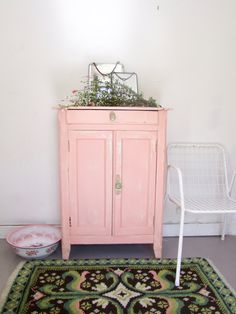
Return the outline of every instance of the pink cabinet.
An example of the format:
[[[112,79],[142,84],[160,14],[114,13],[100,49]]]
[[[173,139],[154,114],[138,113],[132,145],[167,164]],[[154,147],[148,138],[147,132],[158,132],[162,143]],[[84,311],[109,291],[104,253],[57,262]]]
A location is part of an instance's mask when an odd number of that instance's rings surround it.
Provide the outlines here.
[[[154,108],[127,108],[84,107],[77,109],[59,109],[60,141],[61,206],[62,242],[62,252],[64,260],[69,258],[71,244],[153,243],[156,257],[160,257],[162,248],[162,217],[164,186],[166,110]]]

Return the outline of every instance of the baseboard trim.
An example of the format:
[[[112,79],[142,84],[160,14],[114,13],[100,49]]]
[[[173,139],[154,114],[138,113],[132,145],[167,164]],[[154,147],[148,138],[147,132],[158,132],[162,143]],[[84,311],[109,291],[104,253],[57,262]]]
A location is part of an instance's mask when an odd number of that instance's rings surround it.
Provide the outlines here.
[[[218,222],[216,223],[185,223],[184,228],[184,236],[214,236],[221,235],[222,229],[222,224]],[[166,223],[163,227],[163,236],[166,237],[174,237],[179,235],[179,224],[170,224]],[[228,223],[226,229],[226,234],[229,235],[236,235],[235,225],[235,221],[233,220],[229,222]]]
[[[221,224],[219,223],[196,223],[198,224],[190,223],[186,223],[184,226],[184,236],[211,236],[220,235],[221,233]],[[166,237],[175,237],[179,235],[179,224],[164,224],[163,229],[163,236]]]
[[[187,236],[213,236],[220,235],[221,233],[221,224],[219,223],[186,223],[184,227],[184,235]],[[165,223],[163,227],[163,236],[166,237],[175,237],[179,235],[179,224],[173,224]],[[0,225],[0,238],[3,239],[5,238],[8,232],[14,228],[25,226],[23,225]],[[236,235],[236,231],[232,224],[229,224],[227,230],[227,234],[234,235]],[[56,226],[60,226],[57,224],[52,224],[52,225]]]

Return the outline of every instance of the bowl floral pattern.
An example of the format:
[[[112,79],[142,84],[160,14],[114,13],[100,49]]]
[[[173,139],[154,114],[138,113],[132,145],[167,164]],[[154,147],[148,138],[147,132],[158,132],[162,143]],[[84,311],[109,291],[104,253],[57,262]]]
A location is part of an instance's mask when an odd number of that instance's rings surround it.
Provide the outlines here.
[[[59,228],[49,225],[27,225],[29,226],[22,227],[15,229],[8,234],[6,239],[8,243],[12,246],[16,254],[27,259],[42,258],[47,257],[57,249],[61,236]]]

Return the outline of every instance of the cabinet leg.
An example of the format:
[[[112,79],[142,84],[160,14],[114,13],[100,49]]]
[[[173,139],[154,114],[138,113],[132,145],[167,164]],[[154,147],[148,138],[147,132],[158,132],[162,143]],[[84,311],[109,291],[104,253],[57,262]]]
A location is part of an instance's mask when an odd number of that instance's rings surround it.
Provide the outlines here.
[[[162,247],[161,246],[156,244],[155,242],[153,245],[153,247],[155,258],[161,258],[162,256]]]
[[[71,247],[70,243],[63,243],[62,241],[62,258],[66,260],[70,259],[69,258]]]

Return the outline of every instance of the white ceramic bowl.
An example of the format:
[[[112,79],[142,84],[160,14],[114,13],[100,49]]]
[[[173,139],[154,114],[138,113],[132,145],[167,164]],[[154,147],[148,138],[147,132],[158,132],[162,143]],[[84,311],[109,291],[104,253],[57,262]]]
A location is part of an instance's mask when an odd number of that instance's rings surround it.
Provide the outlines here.
[[[59,228],[49,225],[29,225],[27,226],[18,228],[12,231],[7,235],[6,239],[8,243],[12,246],[16,254],[22,257],[29,259],[42,258],[46,257],[52,253],[57,249],[61,236]]]

